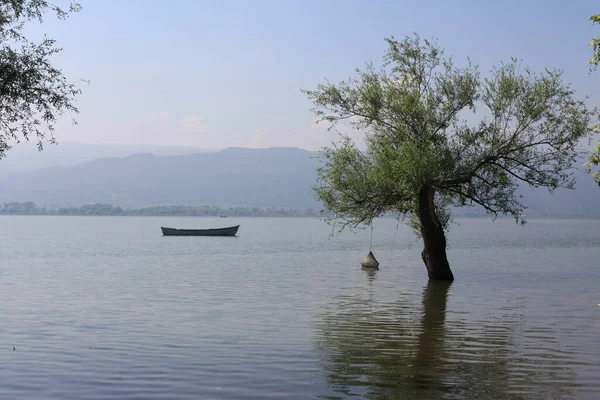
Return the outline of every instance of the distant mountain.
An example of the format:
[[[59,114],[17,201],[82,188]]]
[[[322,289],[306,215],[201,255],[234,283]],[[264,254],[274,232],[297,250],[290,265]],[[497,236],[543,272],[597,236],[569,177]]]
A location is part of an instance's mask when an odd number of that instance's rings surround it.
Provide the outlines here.
[[[239,148],[230,148],[219,152],[170,156],[159,156],[148,154],[137,154],[122,158],[104,158],[68,167],[53,167],[31,172],[11,175],[0,179],[0,201],[32,201],[41,206],[54,207],[77,206],[89,203],[106,203],[128,208],[137,208],[158,205],[201,205],[267,207],[280,207],[300,209],[318,207],[310,188],[315,183],[317,163],[316,154],[296,148],[247,149]]]
[[[31,142],[25,142],[13,146],[11,150],[6,153],[6,157],[0,161],[0,178],[15,173],[25,172],[55,166],[70,166],[101,158],[114,157],[125,157],[133,154],[144,153],[159,155],[178,155],[219,151],[212,149],[204,149],[188,146],[162,146],[140,145],[106,144],[90,144],[71,142],[62,142],[58,145],[45,144],[43,152],[38,151],[37,143]]]
[[[163,205],[185,205],[196,206],[207,205],[223,207],[277,207],[297,209],[320,208],[313,196],[311,188],[315,183],[318,164],[317,153],[295,148],[279,148],[259,149],[229,148],[218,152],[160,156],[149,154],[136,154],[121,158],[115,157],[98,159],[71,166],[53,167],[16,174],[0,178],[0,202],[19,201],[32,201],[41,207],[77,207],[84,204],[105,203],[129,209]],[[577,190],[558,189],[552,196],[544,189],[532,190],[524,187],[525,203],[529,208],[529,215],[539,214],[546,215],[600,214],[600,191],[590,176],[581,171],[576,171]],[[457,210],[456,216],[482,213],[480,209],[474,207]]]

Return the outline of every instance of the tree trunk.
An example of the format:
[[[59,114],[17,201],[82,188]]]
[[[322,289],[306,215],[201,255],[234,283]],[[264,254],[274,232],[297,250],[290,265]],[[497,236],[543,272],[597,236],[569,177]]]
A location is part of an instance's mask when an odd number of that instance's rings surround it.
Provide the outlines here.
[[[427,269],[429,278],[435,280],[453,281],[454,278],[449,266],[446,253],[446,241],[444,231],[437,217],[434,202],[435,189],[429,186],[423,186],[420,191],[419,196],[419,212],[420,228],[424,243],[424,248],[422,252],[422,257]]]

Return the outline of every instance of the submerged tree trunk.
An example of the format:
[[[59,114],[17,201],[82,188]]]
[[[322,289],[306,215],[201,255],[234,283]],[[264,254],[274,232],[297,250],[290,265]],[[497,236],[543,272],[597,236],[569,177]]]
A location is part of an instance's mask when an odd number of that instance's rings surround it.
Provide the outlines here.
[[[429,186],[425,186],[421,188],[419,195],[419,212],[420,228],[424,243],[424,248],[422,252],[422,257],[427,269],[429,278],[435,280],[453,281],[454,278],[449,266],[446,253],[446,242],[444,230],[437,217],[434,202],[434,196],[435,192],[433,188]]]

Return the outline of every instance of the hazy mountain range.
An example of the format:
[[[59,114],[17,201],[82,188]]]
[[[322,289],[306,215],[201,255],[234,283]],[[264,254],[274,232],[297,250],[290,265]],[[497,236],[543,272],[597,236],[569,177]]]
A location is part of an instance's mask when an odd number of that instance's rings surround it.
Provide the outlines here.
[[[54,208],[96,203],[106,203],[128,208],[137,208],[160,205],[211,205],[223,207],[277,207],[298,209],[321,208],[310,190],[316,179],[317,153],[295,148],[246,149],[242,148],[230,148],[219,151],[182,147],[156,147],[101,145],[83,145],[70,143],[52,147],[41,153],[32,148],[18,149],[19,145],[9,152],[7,159],[0,162],[0,202],[19,201],[32,201],[41,207]],[[589,175],[577,170],[577,190],[557,190],[552,196],[545,190],[523,189],[530,210],[551,214],[600,214],[600,191]],[[463,214],[477,209],[467,208],[457,214]],[[132,154],[141,151],[146,154]]]
[[[152,154],[136,154],[125,157],[104,158],[69,166],[52,167],[10,175],[0,179],[0,201],[32,201],[41,206],[53,207],[76,206],[88,203],[108,203],[127,208],[135,208],[159,205],[203,205],[302,208],[318,207],[311,192],[317,166],[316,153],[294,148],[249,149],[231,148],[218,152],[163,156]]]
[[[71,142],[62,142],[57,145],[46,144],[43,151],[39,151],[35,142],[26,142],[14,146],[0,162],[0,178],[14,173],[25,172],[55,166],[70,166],[101,158],[116,157],[124,157],[138,153],[148,153],[158,155],[179,155],[219,151],[215,149],[204,149],[188,146],[164,146],[109,144],[90,144]]]

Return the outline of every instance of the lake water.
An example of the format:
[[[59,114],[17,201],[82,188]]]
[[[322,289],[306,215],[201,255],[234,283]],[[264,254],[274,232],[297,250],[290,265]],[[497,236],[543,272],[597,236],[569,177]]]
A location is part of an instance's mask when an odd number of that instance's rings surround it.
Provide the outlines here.
[[[409,230],[392,219],[375,222],[372,248],[382,267],[375,273],[362,272],[359,263],[369,250],[369,232],[344,233],[329,240],[330,228],[316,219],[105,217],[0,217],[0,399],[337,399],[351,397],[375,399],[485,399],[600,399],[600,220],[532,220],[523,228],[508,220],[462,220],[449,233],[449,257],[456,281],[450,285],[429,283],[420,256],[421,247]],[[161,237],[160,226],[199,228],[238,224],[242,224],[238,238]]]

